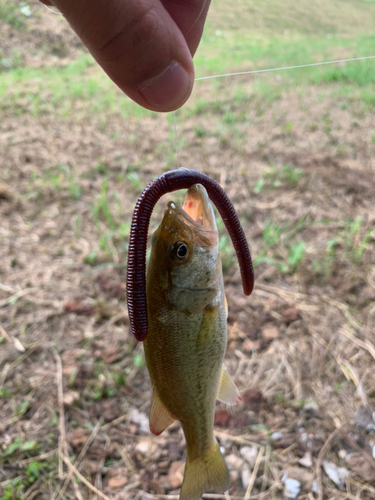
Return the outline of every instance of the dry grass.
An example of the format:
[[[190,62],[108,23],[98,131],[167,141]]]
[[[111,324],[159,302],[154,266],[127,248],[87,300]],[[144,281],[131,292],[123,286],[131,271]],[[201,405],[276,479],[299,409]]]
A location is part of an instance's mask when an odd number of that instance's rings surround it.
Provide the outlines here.
[[[375,119],[372,107],[337,95],[337,85],[279,90],[276,98],[264,99],[245,78],[233,87],[231,82],[198,84],[189,105],[170,119],[164,115],[124,118],[112,109],[93,115],[88,101],[75,100],[77,113],[57,118],[47,98],[45,111],[33,115],[31,101],[5,106],[0,128],[1,183],[0,200],[0,500],[63,499],[178,499],[178,488],[170,466],[185,459],[182,431],[176,423],[160,437],[151,436],[146,427],[151,390],[141,347],[129,334],[124,283],[129,221],[136,198],[147,183],[167,168],[181,166],[200,169],[220,182],[236,206],[257,261],[255,290],[250,300],[243,297],[231,246],[223,233],[222,248],[229,313],[227,365],[243,396],[243,404],[230,409],[217,405],[216,435],[232,468],[232,487],[225,495],[207,494],[204,499],[275,499],[283,497],[285,474],[301,483],[301,498],[370,499],[375,497],[374,423],[375,391],[375,282],[373,189],[375,178],[373,159]],[[324,469],[327,461],[350,471],[340,489],[329,479]],[[255,448],[252,464],[244,459],[244,447]],[[152,221],[154,230],[164,207],[161,202]],[[263,80],[277,87],[277,80]]]
[[[267,35],[284,34],[286,30],[295,35],[302,34],[329,34],[333,35],[337,33],[348,35],[360,31],[364,33],[372,30],[375,17],[375,7],[363,1],[346,1],[334,0],[327,2],[323,0],[300,0],[296,2],[285,1],[281,3],[276,0],[270,0],[261,3],[254,0],[239,0],[228,9],[228,2],[224,0],[218,0],[215,4],[213,11],[210,17],[214,26],[225,31],[239,31],[246,35],[254,32],[261,36]]]

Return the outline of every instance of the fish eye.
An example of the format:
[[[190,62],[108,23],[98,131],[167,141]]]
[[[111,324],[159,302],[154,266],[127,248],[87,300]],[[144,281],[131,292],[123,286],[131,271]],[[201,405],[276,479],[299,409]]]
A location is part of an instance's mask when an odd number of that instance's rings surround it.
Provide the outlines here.
[[[179,260],[185,260],[189,255],[189,248],[186,242],[177,242],[173,245],[172,249],[172,253],[173,257]]]

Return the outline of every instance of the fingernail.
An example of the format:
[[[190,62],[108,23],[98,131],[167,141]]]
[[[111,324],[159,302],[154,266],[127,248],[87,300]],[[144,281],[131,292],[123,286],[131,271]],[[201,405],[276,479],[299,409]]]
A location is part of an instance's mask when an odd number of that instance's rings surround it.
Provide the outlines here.
[[[177,62],[173,61],[167,69],[157,76],[145,82],[139,86],[138,91],[141,95],[155,111],[172,111],[184,104],[190,94],[193,82],[193,80],[187,71]]]

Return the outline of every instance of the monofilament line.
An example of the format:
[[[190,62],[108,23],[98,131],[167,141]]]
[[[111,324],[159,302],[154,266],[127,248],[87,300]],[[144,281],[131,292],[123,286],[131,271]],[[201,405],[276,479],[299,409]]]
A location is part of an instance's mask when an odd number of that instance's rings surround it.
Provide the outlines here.
[[[53,13],[57,15],[64,15],[60,12],[58,12],[53,10],[48,6],[45,4],[43,4],[46,9]]]
[[[367,60],[371,59],[375,59],[375,55],[371,56],[367,56],[337,60],[320,62],[316,63],[311,63],[299,65],[289,66],[274,68],[254,70],[238,72],[215,75],[201,77],[195,78],[194,82],[195,81],[200,81],[212,79],[230,77],[255,74],[272,72],[304,68],[313,67],[351,62]],[[43,4],[46,9],[53,13],[58,15],[62,15],[62,13],[53,10],[47,6],[48,5]]]
[[[253,74],[279,71],[295,69],[311,67],[326,65],[343,63],[350,62],[359,61],[371,59],[375,59],[375,55],[371,56],[368,56],[353,58],[330,61],[326,61],[322,62],[291,66],[281,67],[275,68],[254,70],[223,74],[208,76],[201,77],[195,78],[195,81],[199,81],[211,79],[228,77]]]
[[[177,125],[176,116],[176,112],[177,111],[173,112],[173,117],[174,135],[174,147],[175,151],[174,151],[176,159],[177,167],[178,168],[180,168],[179,160],[178,155],[178,144]]]

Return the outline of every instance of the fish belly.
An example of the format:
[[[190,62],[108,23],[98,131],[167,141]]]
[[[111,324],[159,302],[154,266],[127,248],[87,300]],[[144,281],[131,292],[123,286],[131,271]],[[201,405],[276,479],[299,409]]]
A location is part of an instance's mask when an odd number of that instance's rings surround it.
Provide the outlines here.
[[[208,309],[191,317],[175,310],[163,309],[154,304],[158,311],[156,315],[153,305],[149,305],[149,332],[144,344],[146,360],[153,387],[161,401],[174,418],[181,421],[187,443],[188,455],[193,459],[203,454],[214,442],[213,427],[215,404],[221,368],[225,351],[227,336],[226,317],[224,303],[213,310]]]

